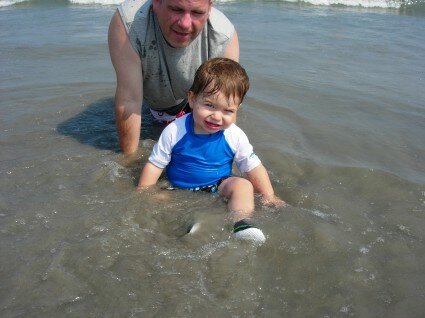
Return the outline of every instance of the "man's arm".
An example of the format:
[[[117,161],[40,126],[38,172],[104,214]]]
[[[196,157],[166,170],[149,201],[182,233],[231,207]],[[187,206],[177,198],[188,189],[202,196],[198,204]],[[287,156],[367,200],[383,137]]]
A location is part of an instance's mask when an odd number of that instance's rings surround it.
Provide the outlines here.
[[[226,48],[224,55],[224,57],[231,59],[237,62],[239,61],[239,44],[238,37],[236,32],[235,30]]]
[[[284,206],[286,203],[274,194],[274,191],[268,175],[267,171],[261,163],[260,165],[246,173],[248,179],[252,184],[256,191],[262,194],[263,203],[268,204],[272,204],[276,206]]]
[[[141,119],[141,109],[143,94],[142,71],[140,58],[132,46],[128,37],[125,27],[118,11],[116,11],[112,19],[109,27],[108,38],[109,49],[112,63],[116,72],[117,84],[115,98],[115,114],[117,130],[121,149],[124,154],[131,154],[137,150],[140,135]]]
[[[163,169],[157,167],[151,163],[147,162],[142,171],[139,181],[139,183],[137,188],[140,190],[152,185],[156,184],[163,170]]]

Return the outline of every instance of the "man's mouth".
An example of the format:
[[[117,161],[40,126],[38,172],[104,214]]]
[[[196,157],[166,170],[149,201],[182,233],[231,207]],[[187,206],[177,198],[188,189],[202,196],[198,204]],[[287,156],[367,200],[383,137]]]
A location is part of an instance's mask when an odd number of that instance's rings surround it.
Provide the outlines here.
[[[173,29],[173,32],[179,37],[187,37],[192,33],[188,32],[184,32],[178,31]]]

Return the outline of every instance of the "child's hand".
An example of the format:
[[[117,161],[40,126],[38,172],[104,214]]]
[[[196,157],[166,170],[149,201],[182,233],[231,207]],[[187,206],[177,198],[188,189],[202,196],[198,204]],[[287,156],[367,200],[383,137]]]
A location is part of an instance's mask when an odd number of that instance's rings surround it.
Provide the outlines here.
[[[145,195],[147,195],[148,200],[151,200],[159,202],[168,201],[170,198],[170,193],[166,191],[160,190],[158,190],[158,188],[154,186],[141,187],[139,186],[136,190],[140,193],[145,193]]]
[[[264,205],[268,206],[272,205],[276,207],[284,207],[287,205],[285,201],[284,201],[275,195],[274,194],[272,195],[263,195],[261,200]]]
[[[160,191],[162,192],[158,192],[152,195],[152,199],[159,202],[164,202],[170,200],[170,193],[168,193],[165,191]]]

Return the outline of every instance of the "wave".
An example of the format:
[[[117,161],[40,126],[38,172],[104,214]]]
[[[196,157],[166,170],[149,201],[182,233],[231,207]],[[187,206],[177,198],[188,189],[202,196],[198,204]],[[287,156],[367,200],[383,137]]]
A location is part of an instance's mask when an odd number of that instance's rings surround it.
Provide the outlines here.
[[[70,0],[71,3],[78,4],[93,4],[110,5],[117,5],[124,1],[120,0]]]
[[[8,6],[20,3],[21,2],[27,1],[25,0],[0,0],[0,7]]]
[[[19,5],[30,4],[28,5],[35,4],[70,4],[93,5],[116,5],[120,4],[123,0],[0,0],[0,7],[4,7],[8,6]]]
[[[343,6],[352,7],[375,8],[390,8],[399,9],[408,6],[414,6],[418,4],[425,4],[425,1],[421,0],[285,0],[286,2],[299,3],[306,3],[314,5],[327,6]]]
[[[349,7],[372,8],[400,9],[400,12],[413,13],[425,13],[425,0],[279,0],[283,2],[315,5],[320,6],[345,6]],[[97,5],[119,5],[124,0],[0,0],[0,7],[28,4],[64,4]],[[224,3],[240,1],[242,0],[215,0],[216,3]]]

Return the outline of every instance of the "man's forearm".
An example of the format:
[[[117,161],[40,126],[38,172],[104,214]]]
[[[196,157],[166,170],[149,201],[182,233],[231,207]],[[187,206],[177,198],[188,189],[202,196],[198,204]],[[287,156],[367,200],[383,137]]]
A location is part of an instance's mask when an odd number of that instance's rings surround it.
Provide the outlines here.
[[[140,107],[136,107],[122,106],[116,101],[116,107],[115,114],[116,124],[119,140],[121,151],[126,155],[132,154],[137,151],[140,136],[141,120]]]

